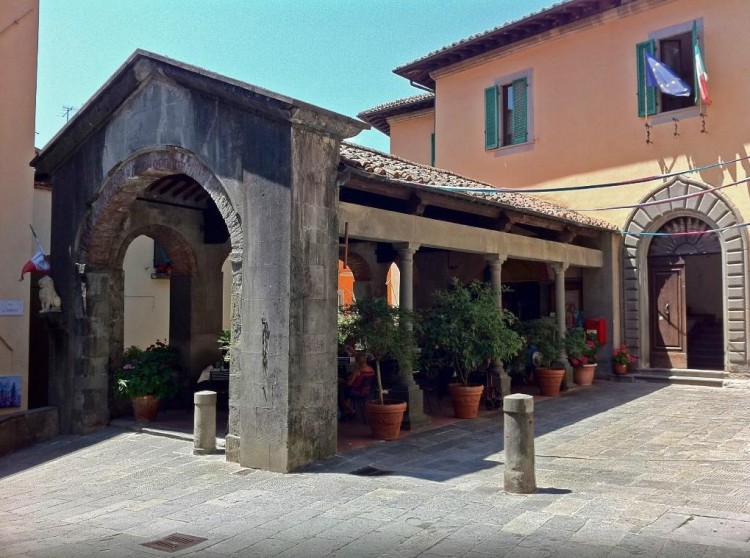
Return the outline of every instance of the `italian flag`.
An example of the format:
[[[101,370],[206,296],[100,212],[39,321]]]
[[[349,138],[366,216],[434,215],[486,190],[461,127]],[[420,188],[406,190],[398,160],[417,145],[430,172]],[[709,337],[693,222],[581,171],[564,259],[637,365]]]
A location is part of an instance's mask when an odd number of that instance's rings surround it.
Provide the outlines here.
[[[696,26],[694,22],[693,34],[694,40],[694,61],[697,86],[698,91],[696,91],[696,102],[698,99],[698,92],[704,103],[710,106],[711,102],[708,89],[708,76],[706,72],[699,46],[697,34]]]

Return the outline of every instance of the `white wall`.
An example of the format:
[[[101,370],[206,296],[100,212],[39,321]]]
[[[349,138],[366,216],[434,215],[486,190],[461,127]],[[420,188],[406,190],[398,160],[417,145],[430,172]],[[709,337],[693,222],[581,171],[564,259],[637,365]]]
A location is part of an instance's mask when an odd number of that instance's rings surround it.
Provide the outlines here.
[[[124,285],[125,305],[124,328],[124,348],[134,345],[145,348],[159,339],[168,341],[169,332],[170,298],[170,279],[152,279],[154,242],[150,237],[140,236],[133,241],[127,250],[123,264],[125,272]]]

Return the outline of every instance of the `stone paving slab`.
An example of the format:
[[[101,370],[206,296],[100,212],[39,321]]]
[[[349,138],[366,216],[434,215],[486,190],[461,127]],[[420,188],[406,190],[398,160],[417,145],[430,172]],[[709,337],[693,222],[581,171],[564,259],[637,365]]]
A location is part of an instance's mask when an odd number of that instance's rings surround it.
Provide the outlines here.
[[[284,475],[246,469],[225,461],[222,455],[193,456],[191,442],[110,429],[86,437],[59,437],[0,459],[0,557],[163,556],[168,554],[141,545],[176,532],[207,538],[204,542],[168,556],[397,557],[632,557],[750,557],[750,390],[719,390],[710,388],[602,382],[536,405],[537,493],[526,496],[503,493],[502,416],[462,422],[335,456],[300,472]],[[392,472],[386,476],[366,477],[349,474],[367,465]]]

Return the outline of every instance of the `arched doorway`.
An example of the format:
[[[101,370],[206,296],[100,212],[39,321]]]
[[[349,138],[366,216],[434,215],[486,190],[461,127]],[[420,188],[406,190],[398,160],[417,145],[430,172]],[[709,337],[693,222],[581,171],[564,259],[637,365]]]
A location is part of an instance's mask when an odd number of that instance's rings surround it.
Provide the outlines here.
[[[656,366],[651,362],[652,324],[649,259],[650,247],[657,237],[656,233],[669,222],[682,217],[692,217],[718,232],[714,233],[720,249],[720,279],[713,284],[703,286],[722,293],[723,310],[720,329],[722,334],[724,355],[723,368],[728,372],[744,369],[747,364],[747,332],[748,316],[747,293],[747,234],[737,210],[728,199],[704,184],[676,177],[640,200],[642,206],[634,210],[626,223],[623,238],[622,286],[623,298],[623,341],[640,356],[638,367],[645,368]],[[684,309],[687,329],[687,303]]]
[[[650,244],[648,256],[650,313],[650,362],[653,367],[666,368],[723,369],[724,362],[723,331],[724,304],[722,295],[721,246],[716,233],[710,232],[708,223],[696,217],[682,216],[670,220],[661,227]]]

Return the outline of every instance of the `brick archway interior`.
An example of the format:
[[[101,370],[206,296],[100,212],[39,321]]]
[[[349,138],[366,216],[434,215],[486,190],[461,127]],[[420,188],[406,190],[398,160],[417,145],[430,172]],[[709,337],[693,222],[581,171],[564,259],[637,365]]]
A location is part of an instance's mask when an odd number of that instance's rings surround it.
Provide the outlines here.
[[[709,224],[712,229],[729,227],[717,233],[721,247],[723,284],[717,287],[722,288],[725,302],[723,320],[725,347],[725,365],[731,369],[747,366],[747,301],[746,248],[747,242],[743,228],[735,226],[739,224],[738,213],[731,203],[702,184],[678,179],[674,179],[645,198],[641,203],[661,201],[691,194],[698,194],[692,197],[636,209],[626,223],[623,250],[623,297],[624,341],[640,355],[646,355],[648,348],[648,323],[649,303],[647,293],[648,269],[648,255],[653,237],[633,233],[656,232],[668,222],[680,216],[693,216]]]
[[[145,227],[141,227],[130,233],[123,241],[113,260],[112,266],[116,269],[121,269],[128,248],[133,241],[140,236],[147,236],[151,238],[164,248],[172,263],[172,277],[189,277],[196,276],[198,272],[198,267],[195,254],[189,243],[175,230],[167,226],[159,224],[153,224]]]
[[[92,205],[87,221],[82,229],[79,239],[79,261],[98,266],[107,266],[111,264],[111,250],[122,229],[130,206],[157,179],[170,175],[181,174],[191,178],[206,191],[216,205],[228,229],[233,257],[232,261],[240,262],[243,249],[243,239],[241,231],[241,220],[222,184],[212,171],[193,154],[181,148],[171,147],[139,152],[117,166],[102,187]]]

